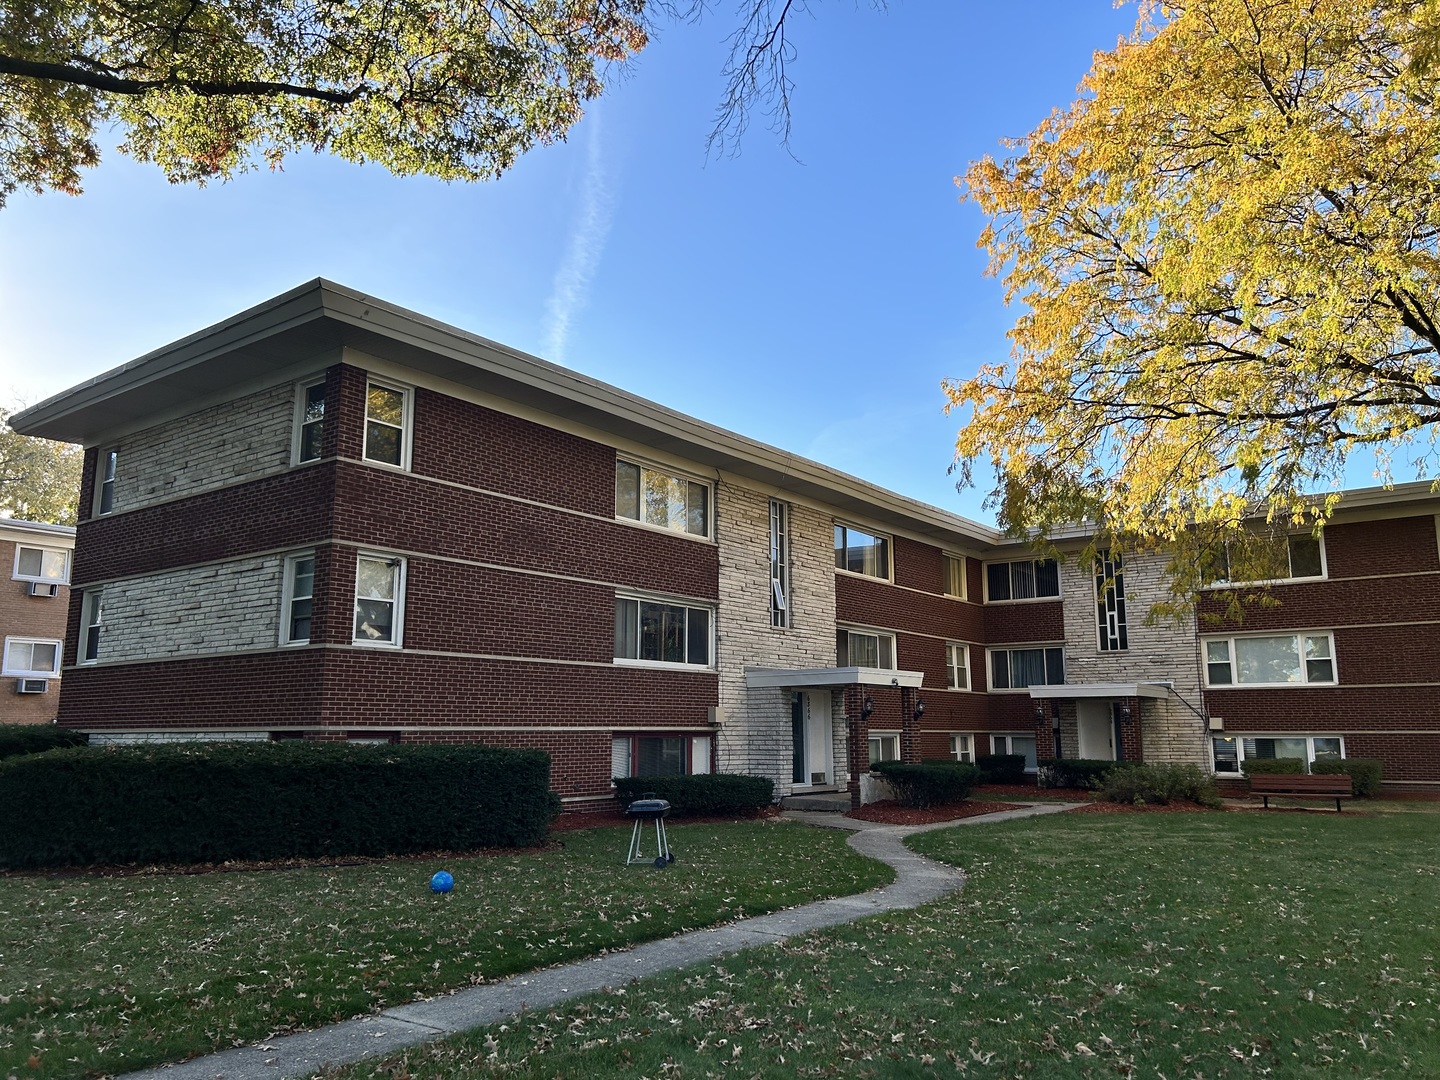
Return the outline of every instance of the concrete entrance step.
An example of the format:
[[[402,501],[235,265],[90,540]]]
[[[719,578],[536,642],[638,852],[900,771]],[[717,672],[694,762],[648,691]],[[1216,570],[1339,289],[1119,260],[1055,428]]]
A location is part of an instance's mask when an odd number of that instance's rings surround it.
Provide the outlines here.
[[[845,813],[851,809],[849,792],[832,792],[784,796],[781,801],[782,810],[820,812]]]

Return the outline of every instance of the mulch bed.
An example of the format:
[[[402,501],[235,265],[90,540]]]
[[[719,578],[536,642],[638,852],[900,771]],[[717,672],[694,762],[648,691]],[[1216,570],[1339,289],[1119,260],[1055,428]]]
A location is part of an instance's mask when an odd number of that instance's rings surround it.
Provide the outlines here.
[[[978,785],[972,789],[972,794],[987,796],[1002,796],[1027,800],[1050,799],[1061,801],[1088,802],[1097,798],[1096,792],[1088,789],[1058,788],[1039,788],[1033,783],[1027,784],[986,784]]]
[[[1008,810],[1021,809],[1018,805],[1009,803],[968,800],[959,804],[925,809],[916,809],[900,806],[891,799],[868,804],[857,810],[850,811],[846,816],[854,819],[886,824],[907,825],[919,825],[950,821]]]
[[[1179,813],[1212,812],[1211,808],[1188,802],[1174,802],[1167,804],[1148,804],[1118,803],[1102,801],[1096,801],[1083,806],[1072,808],[1069,813],[1096,813],[1100,814],[1131,813]]]

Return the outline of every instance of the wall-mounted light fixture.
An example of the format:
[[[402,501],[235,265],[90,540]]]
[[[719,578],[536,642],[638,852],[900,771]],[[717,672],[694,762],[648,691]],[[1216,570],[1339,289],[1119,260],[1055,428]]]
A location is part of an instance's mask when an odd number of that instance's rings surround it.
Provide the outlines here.
[[[916,722],[920,721],[924,714],[925,710],[924,701],[917,696],[913,713],[913,718]]]
[[[861,713],[861,720],[868,720],[873,713],[875,708],[873,699],[867,694],[863,699]]]
[[[1118,709],[1118,717],[1123,722],[1128,722],[1131,718],[1131,710],[1128,702],[1120,702]]]
[[[1034,717],[1037,724],[1043,725],[1045,718],[1045,710],[1043,702],[1037,700],[1034,705]]]

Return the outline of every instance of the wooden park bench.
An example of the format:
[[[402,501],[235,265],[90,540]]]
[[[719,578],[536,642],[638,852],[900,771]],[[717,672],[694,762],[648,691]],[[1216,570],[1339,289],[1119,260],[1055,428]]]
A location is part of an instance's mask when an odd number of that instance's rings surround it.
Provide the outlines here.
[[[1341,810],[1341,799],[1353,798],[1352,777],[1347,774],[1315,775],[1287,774],[1259,774],[1250,776],[1250,790],[1252,795],[1260,795],[1264,800],[1264,806],[1268,809],[1268,799],[1272,796],[1330,799],[1335,799],[1337,813]]]

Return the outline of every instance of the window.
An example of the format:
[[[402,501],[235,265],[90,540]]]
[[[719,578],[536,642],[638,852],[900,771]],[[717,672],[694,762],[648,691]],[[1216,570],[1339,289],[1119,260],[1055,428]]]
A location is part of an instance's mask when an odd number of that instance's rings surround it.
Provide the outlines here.
[[[789,626],[789,563],[790,559],[789,508],[787,504],[774,500],[770,500],[770,551],[771,625],[777,627]]]
[[[353,641],[358,644],[385,646],[399,646],[401,642],[405,568],[404,558],[362,554],[357,560]]]
[[[325,382],[318,383],[300,388],[298,405],[299,409],[296,452],[296,463],[320,459],[322,450],[325,404]],[[369,407],[367,402],[367,438],[368,434]]]
[[[617,735],[612,740],[612,777],[706,774],[710,772],[711,737],[707,735]]]
[[[989,651],[991,675],[990,690],[1023,689],[1033,685],[1060,685],[1064,683],[1064,652],[1062,647],[1044,647],[1040,648],[994,649]]]
[[[947,688],[966,690],[970,688],[970,683],[968,671],[968,646],[960,643],[947,643],[946,647],[947,655]]]
[[[900,738],[898,733],[878,733],[872,732],[869,736],[869,760],[871,764],[881,761],[899,760],[900,754]]]
[[[17,545],[13,576],[17,580],[49,584],[68,584],[69,574],[70,552],[64,549],[54,549],[23,545]]]
[[[309,641],[311,633],[315,560],[313,553],[289,556],[284,562],[284,593],[281,636],[281,644],[303,644]]]
[[[856,667],[892,670],[896,668],[894,636],[889,634],[871,631],[839,628],[837,632],[837,667]]]
[[[88,590],[83,593],[81,611],[81,627],[78,646],[79,663],[96,663],[99,657],[102,622],[102,594],[100,590]]]
[[[1325,633],[1215,639],[1204,640],[1207,682],[1211,686],[1248,685],[1332,684],[1336,682],[1332,635]]]
[[[409,435],[410,393],[404,389],[372,382],[367,384],[366,425],[363,455],[366,460],[402,468],[409,468]]]
[[[713,613],[710,608],[617,596],[615,603],[615,659],[708,667],[711,662],[711,626]]]
[[[1325,570],[1322,539],[1310,533],[1280,536],[1255,536],[1238,543],[1224,545],[1206,555],[1205,578],[1211,584],[1251,583],[1325,577]]]
[[[701,482],[622,460],[616,460],[616,516],[667,530],[705,537],[709,537],[709,486]]]
[[[1058,565],[1056,559],[1034,559],[1017,561],[988,563],[986,567],[987,602],[1056,597],[1060,596]]]
[[[946,596],[962,599],[965,597],[965,560],[963,556],[946,554],[943,557],[944,591]]]
[[[1211,740],[1215,772],[1225,774],[1238,774],[1243,772],[1243,761],[1257,759],[1297,758],[1306,762],[1307,772],[1316,761],[1342,759],[1344,755],[1342,738],[1337,737],[1266,737],[1262,738],[1216,737]]]
[[[951,735],[950,740],[950,748],[951,756],[959,762],[974,763],[973,743],[972,736],[964,734],[962,735]]]
[[[1025,757],[1025,771],[1037,771],[1036,740],[1034,735],[1017,735],[992,735],[992,753],[997,754],[1019,755]]]
[[[889,538],[872,534],[851,526],[836,523],[834,527],[835,561],[836,568],[859,574],[888,580],[890,575],[889,550]]]
[[[97,514],[104,515],[113,511],[115,503],[115,486],[118,450],[102,451],[97,461],[97,473],[99,480],[97,487]]]
[[[1103,551],[1097,557],[1095,570],[1099,629],[1099,647],[1101,651],[1119,651],[1128,649],[1122,557],[1119,552]]]
[[[58,676],[60,668],[61,641],[56,640],[14,638],[6,637],[4,645],[3,674],[9,676],[50,678]]]

